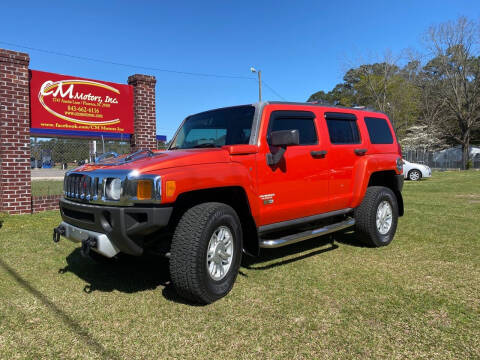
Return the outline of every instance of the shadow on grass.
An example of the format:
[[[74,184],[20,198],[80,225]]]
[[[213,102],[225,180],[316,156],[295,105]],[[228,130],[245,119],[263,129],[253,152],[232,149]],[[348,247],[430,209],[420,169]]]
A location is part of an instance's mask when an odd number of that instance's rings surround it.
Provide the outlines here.
[[[67,266],[58,270],[60,274],[71,272],[87,283],[82,291],[88,293],[92,293],[96,291],[104,292],[119,291],[125,293],[135,293],[150,290],[154,290],[159,287],[163,287],[162,294],[167,300],[174,302],[196,306],[197,304],[186,300],[182,298],[177,294],[170,281],[169,270],[169,263],[167,259],[156,256],[145,256],[139,257],[127,256],[123,256],[118,259],[107,259],[102,263],[96,263],[92,260],[82,256],[80,249],[77,248],[66,258]]]
[[[0,212],[0,227],[1,229],[6,219],[6,217],[10,216],[9,215],[3,212]]]
[[[334,234],[335,238],[335,241],[344,245],[345,245],[364,248],[370,248],[373,246],[369,246],[364,243],[359,239],[358,238],[353,230],[348,230],[350,231],[341,232]]]
[[[155,289],[159,286],[165,286],[169,284],[168,267],[168,260],[158,257],[135,257],[123,256],[118,259],[106,259],[101,263],[97,263],[90,259],[82,256],[79,247],[66,257],[67,266],[59,270],[60,275],[67,272],[73,273],[90,285],[85,285],[84,292],[89,293],[96,291],[109,292],[116,290],[126,293],[134,293],[142,291]]]
[[[0,258],[0,268],[3,268],[17,283],[19,285],[38,300],[73,332],[89,347],[103,358],[114,359],[118,359],[120,358],[114,351],[108,350],[100,343],[95,340],[92,335],[89,334],[88,331],[81,327],[80,324],[67,314],[41,292],[33,286]]]
[[[96,263],[82,256],[79,247],[66,257],[67,266],[59,270],[60,274],[71,272],[87,283],[83,289],[87,294],[97,291],[110,292],[115,290],[126,293],[134,293],[142,291],[153,290],[163,286],[162,295],[169,301],[190,305],[199,305],[184,299],[178,295],[170,281],[168,260],[164,258],[153,256],[132,257],[124,256],[119,259],[105,261],[105,263]],[[324,236],[275,249],[264,249],[258,258],[244,257],[242,268],[249,270],[266,270],[301,260],[337,249],[338,245],[331,242],[331,236]],[[364,246],[355,239],[354,232],[332,234],[333,239],[340,244],[356,246]],[[248,277],[247,273],[241,269],[238,274],[241,276]],[[260,263],[278,260],[265,266]]]

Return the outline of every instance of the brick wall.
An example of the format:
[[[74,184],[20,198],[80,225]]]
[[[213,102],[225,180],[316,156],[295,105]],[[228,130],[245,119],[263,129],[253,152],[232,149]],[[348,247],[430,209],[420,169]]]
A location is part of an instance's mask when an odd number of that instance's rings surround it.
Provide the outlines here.
[[[30,120],[29,97],[29,74],[28,70],[29,60],[29,54],[0,49],[0,210],[12,214],[31,213],[30,160]]]
[[[55,210],[59,209],[59,201],[62,196],[63,195],[48,195],[46,196],[36,196],[31,198],[32,213],[34,213],[49,210]]]
[[[134,90],[134,133],[131,139],[131,145],[132,151],[140,149],[156,149],[156,127],[155,92],[155,88],[156,80],[154,76],[136,74],[128,77],[128,84],[133,86]]]

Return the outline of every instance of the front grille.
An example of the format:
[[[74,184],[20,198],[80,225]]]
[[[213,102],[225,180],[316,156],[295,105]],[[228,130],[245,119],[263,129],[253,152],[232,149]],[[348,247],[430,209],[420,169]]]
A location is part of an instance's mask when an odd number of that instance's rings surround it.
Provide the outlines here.
[[[92,177],[88,175],[82,174],[70,174],[65,177],[64,184],[64,193],[65,197],[75,199],[88,200],[96,200],[101,197],[101,183],[98,177]]]
[[[161,203],[161,176],[148,174],[138,175],[137,172],[129,169],[97,169],[90,171],[81,171],[69,172],[65,175],[64,182],[64,197],[69,200],[93,204],[119,206],[132,206],[136,204],[149,203]],[[138,200],[136,196],[137,186],[138,179],[147,179],[151,181],[153,186],[152,194],[152,198],[147,200]],[[120,199],[111,199],[106,192],[106,188],[111,185],[113,179],[119,179],[121,182],[121,192]]]

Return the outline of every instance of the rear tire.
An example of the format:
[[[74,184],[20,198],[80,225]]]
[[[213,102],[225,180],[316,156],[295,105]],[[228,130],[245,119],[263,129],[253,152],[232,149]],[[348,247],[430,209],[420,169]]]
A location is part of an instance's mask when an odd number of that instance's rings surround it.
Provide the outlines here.
[[[234,209],[223,203],[210,202],[194,206],[184,213],[177,226],[172,240],[170,262],[170,273],[172,282],[178,294],[186,299],[196,302],[206,304],[211,303],[228,294],[232,288],[239,270],[242,254],[242,230],[239,218]]]
[[[356,223],[355,228],[357,235],[366,245],[375,247],[386,246],[392,241],[395,234],[398,221],[398,203],[395,195],[389,188],[380,186],[372,186],[367,188],[364,198],[360,206],[355,209],[354,214]]]

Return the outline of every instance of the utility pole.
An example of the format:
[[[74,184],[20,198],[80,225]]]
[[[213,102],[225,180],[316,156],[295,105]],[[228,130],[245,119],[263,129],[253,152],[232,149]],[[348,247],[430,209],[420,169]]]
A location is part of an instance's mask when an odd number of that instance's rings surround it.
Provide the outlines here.
[[[250,70],[253,73],[257,73],[258,77],[259,96],[259,102],[263,101],[262,100],[262,87],[261,74],[261,70],[257,70],[253,67],[251,67]]]

